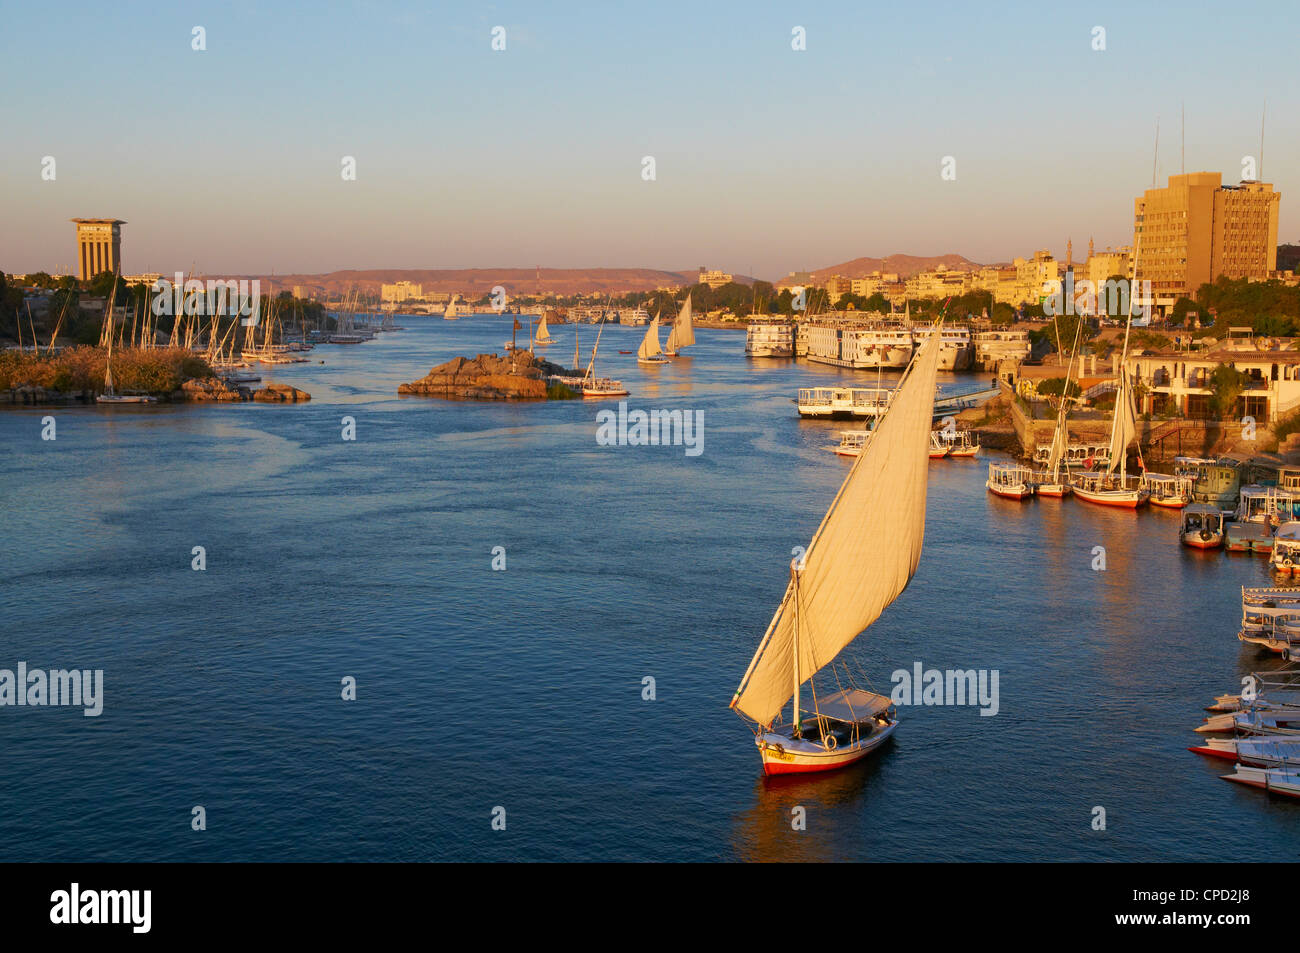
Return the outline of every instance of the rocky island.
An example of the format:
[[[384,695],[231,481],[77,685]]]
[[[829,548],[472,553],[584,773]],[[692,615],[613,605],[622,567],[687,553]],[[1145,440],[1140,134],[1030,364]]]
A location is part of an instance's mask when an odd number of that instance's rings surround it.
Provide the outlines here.
[[[398,394],[427,396],[453,400],[535,400],[581,398],[581,392],[551,378],[558,377],[581,377],[581,371],[572,371],[547,361],[526,350],[519,350],[500,356],[493,354],[480,354],[472,359],[460,357],[433,368],[423,379],[398,386]]]

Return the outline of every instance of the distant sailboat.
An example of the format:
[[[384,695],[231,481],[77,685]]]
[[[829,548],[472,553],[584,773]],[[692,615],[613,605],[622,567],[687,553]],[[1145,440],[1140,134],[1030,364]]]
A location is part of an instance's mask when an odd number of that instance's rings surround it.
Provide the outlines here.
[[[155,397],[139,394],[128,394],[120,395],[116,394],[111,368],[113,333],[110,324],[104,387],[104,392],[96,397],[97,403],[118,404],[152,403],[157,401]]]
[[[668,356],[677,356],[682,348],[695,344],[692,320],[691,297],[689,292],[668,337],[664,352]]]
[[[603,331],[604,322],[602,319],[595,344],[592,349],[590,362],[585,372],[582,385],[582,391],[584,398],[604,398],[628,395],[628,391],[623,385],[621,381],[608,378],[598,378],[595,373],[595,368],[600,338]],[[577,353],[575,349],[575,358]]]
[[[637,352],[638,364],[647,365],[663,365],[669,363],[664,356],[659,340],[659,315],[658,312],[649,326]]]
[[[915,572],[920,558],[925,526],[926,484],[941,324],[916,354],[897,394],[850,470],[804,555],[792,564],[786,592],[730,704],[756,724],[755,741],[766,774],[824,771],[859,761],[890,738],[898,723],[890,698],[842,684],[849,671],[833,669],[837,691],[819,696],[810,680],[826,666],[835,666],[836,657],[903,592]],[[812,711],[801,709],[801,690],[806,680],[812,689]],[[783,707],[793,697],[791,722],[778,725]]]
[[[545,313],[543,313],[535,334],[534,345],[539,347],[548,346],[554,342],[554,340],[549,332]]]

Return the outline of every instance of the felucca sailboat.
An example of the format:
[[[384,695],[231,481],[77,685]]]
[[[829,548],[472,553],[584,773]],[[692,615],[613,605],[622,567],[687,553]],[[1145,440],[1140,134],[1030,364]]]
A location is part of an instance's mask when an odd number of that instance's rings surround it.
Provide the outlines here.
[[[689,292],[668,337],[664,352],[668,357],[677,356],[682,348],[695,344],[692,320],[691,297]]]
[[[662,365],[670,362],[664,357],[659,340],[659,314],[657,313],[650,324],[637,352],[638,364],[647,365]]]
[[[1080,473],[1075,475],[1073,483],[1074,493],[1078,498],[1095,504],[1134,509],[1146,503],[1150,492],[1142,487],[1128,487],[1126,462],[1128,447],[1137,437],[1137,418],[1134,402],[1133,386],[1126,364],[1127,351],[1132,322],[1133,298],[1137,281],[1141,236],[1140,231],[1135,249],[1133,278],[1130,283],[1127,321],[1123,346],[1118,368],[1118,383],[1113,414],[1108,463],[1104,474]]]
[[[582,391],[584,398],[604,398],[628,395],[628,391],[623,385],[621,381],[608,378],[598,378],[595,373],[595,369],[600,337],[603,332],[604,322],[602,318],[595,344],[591,353],[591,359],[586,369],[583,380]]]
[[[549,332],[545,313],[543,313],[539,324],[536,330],[534,341],[534,346],[548,346],[553,343],[553,339]]]
[[[1076,336],[1065,378],[1058,415],[1043,479],[1036,486],[1037,496],[1053,498],[1063,498],[1071,492],[1072,488],[1069,482],[1068,465],[1065,479],[1061,479],[1061,466],[1065,459],[1068,440],[1067,417],[1070,395],[1071,377],[1078,352],[1083,322],[1081,316],[1076,322]]]
[[[890,699],[843,682],[849,668],[836,657],[903,592],[918,567],[924,535],[928,461],[941,321],[914,358],[890,406],[852,466],[803,557],[792,564],[786,592],[730,704],[755,724],[755,741],[767,775],[828,770],[858,761],[890,738],[898,722]],[[829,666],[837,691],[818,696],[813,678]],[[793,698],[790,722],[779,724],[783,708]],[[811,708],[805,711],[804,682],[811,692]]]

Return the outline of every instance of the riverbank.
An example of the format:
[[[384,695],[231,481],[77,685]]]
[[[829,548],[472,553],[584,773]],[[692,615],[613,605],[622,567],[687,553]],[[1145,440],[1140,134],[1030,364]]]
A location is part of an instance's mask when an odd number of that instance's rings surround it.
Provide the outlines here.
[[[147,395],[161,402],[303,402],[311,399],[310,394],[286,385],[270,385],[256,389],[232,385],[217,375],[207,362],[182,348],[130,348],[114,349],[112,356],[113,385],[116,392]],[[0,405],[30,405],[92,403],[103,393],[109,352],[105,348],[78,346],[51,353],[6,351],[0,354]]]

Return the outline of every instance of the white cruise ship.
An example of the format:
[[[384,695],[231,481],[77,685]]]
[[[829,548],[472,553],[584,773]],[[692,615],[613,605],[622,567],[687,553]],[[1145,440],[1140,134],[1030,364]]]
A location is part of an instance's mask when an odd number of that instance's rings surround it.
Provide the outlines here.
[[[970,369],[974,363],[975,350],[969,328],[958,326],[944,326],[940,335],[939,371],[960,371]],[[933,332],[930,327],[913,326],[911,335],[918,348]]]
[[[745,351],[749,357],[768,357],[785,358],[794,356],[794,328],[789,322],[783,321],[758,320],[748,324]]]
[[[910,361],[914,348],[912,330],[900,325],[859,326],[855,325],[810,323],[801,330],[807,337],[807,357],[810,361],[848,368],[905,368]]]

